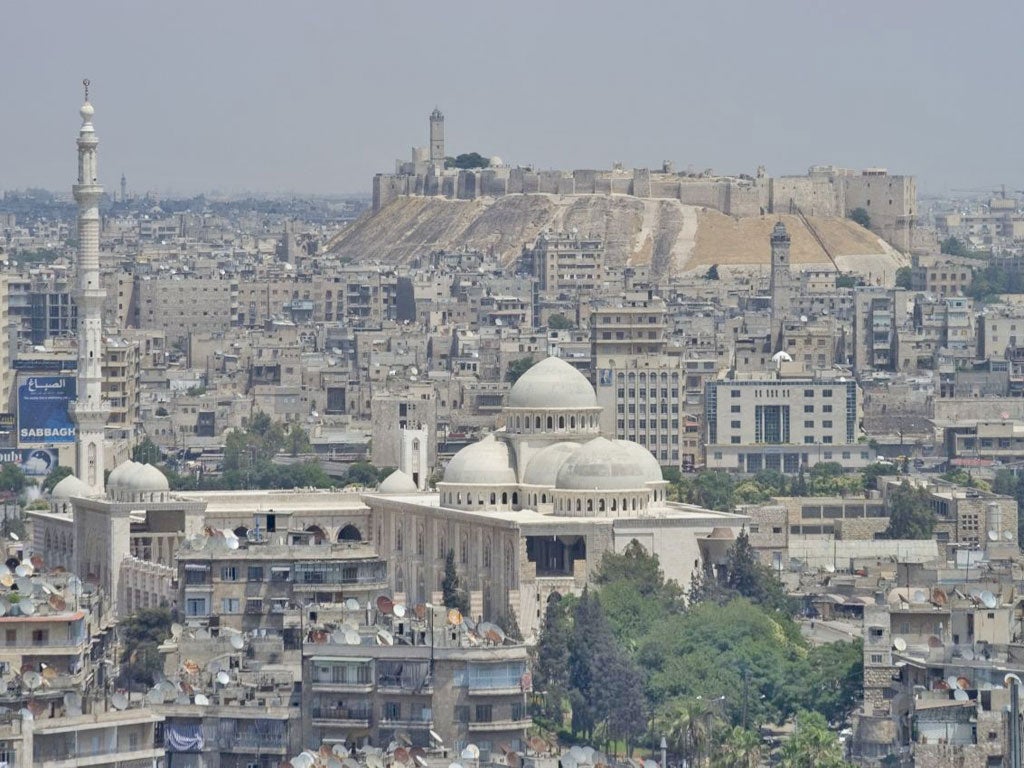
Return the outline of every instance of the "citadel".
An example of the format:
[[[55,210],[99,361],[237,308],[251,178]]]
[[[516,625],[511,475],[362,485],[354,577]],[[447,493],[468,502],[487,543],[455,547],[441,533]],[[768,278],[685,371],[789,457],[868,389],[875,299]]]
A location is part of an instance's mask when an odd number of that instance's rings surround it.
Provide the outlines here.
[[[429,117],[429,146],[412,148],[410,161],[397,160],[394,174],[377,174],[373,179],[373,211],[378,211],[399,196],[437,196],[460,200],[521,194],[580,195],[626,195],[638,198],[674,199],[686,205],[708,207],[731,216],[741,217],[798,212],[808,216],[846,216],[859,207],[869,214],[875,231],[899,250],[909,251],[916,217],[917,188],[913,176],[890,175],[885,169],[869,169],[859,172],[832,166],[813,166],[805,176],[769,177],[760,166],[755,175],[721,176],[708,171],[696,174],[676,172],[669,161],[656,170],[642,168],[626,169],[618,165],[609,170],[547,170],[508,166],[498,157],[492,157],[488,168],[466,169],[447,168],[445,160],[444,115],[436,108]]]

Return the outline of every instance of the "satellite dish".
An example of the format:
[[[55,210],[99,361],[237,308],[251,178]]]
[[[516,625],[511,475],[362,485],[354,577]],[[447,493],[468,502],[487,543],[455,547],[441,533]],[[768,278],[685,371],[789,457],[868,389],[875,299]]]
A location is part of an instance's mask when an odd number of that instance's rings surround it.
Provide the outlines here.
[[[177,639],[181,637],[183,630],[183,626],[179,623],[173,623],[171,626],[171,632],[172,638]]]
[[[42,555],[38,554],[33,554],[30,558],[30,563],[35,570],[38,570],[42,568],[44,564],[44,560]]]
[[[231,635],[229,641],[232,648],[236,650],[242,650],[244,647],[244,638],[240,635]]]
[[[33,571],[30,564],[25,564],[23,563],[15,568],[15,575],[20,578],[25,578],[31,576]]]
[[[447,620],[450,625],[456,626],[462,623],[462,615],[460,611],[455,608],[451,608],[447,613]]]
[[[9,538],[14,541],[19,541],[20,537],[15,533],[14,532],[10,532],[9,534]]]
[[[15,578],[13,574],[9,571],[8,571],[0,575],[0,584],[4,587],[9,588],[13,586],[15,582]]]
[[[406,608],[404,604],[393,604],[393,615],[397,618],[404,618],[406,614]]]
[[[928,637],[928,644],[929,648],[942,648],[944,645],[942,640],[938,636],[932,635]]]
[[[359,601],[355,598],[349,597],[345,602],[345,609],[348,611],[359,611],[361,607]]]
[[[824,566],[824,570],[828,573],[835,573],[836,569],[834,565],[830,563]]]
[[[907,648],[907,644],[905,640],[901,637],[897,637],[893,639],[893,647],[896,651],[900,652],[904,652]]]
[[[344,633],[344,643],[350,645],[361,645],[361,639],[357,630],[347,629]]]
[[[444,740],[442,738],[437,732],[433,730],[429,730],[428,732],[431,739],[436,745],[441,746],[444,744]]]
[[[912,603],[922,603],[927,601],[928,597],[927,593],[924,590],[918,589],[912,593],[911,598]]]
[[[1004,531],[1003,535],[1003,539],[1007,541],[1012,541],[1013,537],[1012,532],[1010,531]]]
[[[463,759],[478,760],[480,756],[480,751],[476,744],[469,743],[463,750],[460,756]]]
[[[963,676],[957,677],[957,687],[963,690],[967,690],[971,688],[971,684],[969,679]]]
[[[367,768],[384,768],[384,764],[382,759],[379,754],[372,753],[366,755],[366,764]]]
[[[128,707],[129,701],[127,694],[119,691],[113,694],[111,698],[111,704],[117,711],[122,711]]]
[[[346,644],[345,634],[345,630],[336,630],[331,633],[330,637],[332,643],[340,645],[342,644]]]
[[[208,629],[204,627],[197,629],[195,634],[195,638],[199,640],[205,640],[210,639],[211,635]]]
[[[66,600],[61,596],[53,593],[47,600],[48,605],[55,611],[62,612],[66,609]]]
[[[990,591],[982,591],[980,598],[986,608],[996,608],[998,601],[994,594]]]
[[[30,690],[34,690],[40,687],[43,683],[43,677],[38,672],[32,671],[23,673],[22,682],[25,687]]]
[[[414,376],[418,375],[419,373],[419,369],[415,366],[411,366],[409,370],[410,374]]]
[[[376,603],[377,610],[384,615],[391,615],[394,605],[394,604],[390,597],[382,595],[377,598]]]
[[[932,602],[941,607],[945,605],[948,601],[948,597],[944,591],[939,587],[935,587],[932,591]]]
[[[993,542],[998,541],[999,535],[996,530],[989,530],[987,533],[988,540]]]
[[[35,604],[30,601],[19,602],[19,607],[22,615],[28,616],[32,616],[36,614],[37,610]]]
[[[210,702],[209,698],[205,694],[199,693],[194,695],[194,701],[195,705],[200,706],[209,706]]]
[[[376,641],[378,645],[387,646],[394,646],[394,639],[392,634],[384,629],[380,629],[376,635]]]
[[[954,690],[954,699],[961,702],[970,700],[970,697],[966,690],[960,689],[958,688]]]
[[[149,704],[162,704],[164,699],[164,694],[162,690],[159,686],[154,686],[145,694],[145,701]]]
[[[230,675],[225,671],[222,670],[216,674],[216,680],[220,685],[225,686],[229,684],[231,680]]]

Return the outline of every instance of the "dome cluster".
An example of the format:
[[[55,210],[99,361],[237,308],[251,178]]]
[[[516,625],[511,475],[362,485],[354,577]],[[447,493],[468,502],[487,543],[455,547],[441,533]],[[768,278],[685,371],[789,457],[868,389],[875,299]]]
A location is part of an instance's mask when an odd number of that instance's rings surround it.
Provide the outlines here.
[[[162,501],[170,490],[166,476],[154,466],[129,460],[117,466],[110,474],[107,480],[108,493],[114,501]]]
[[[593,387],[581,373],[560,358],[547,358],[529,369],[510,390],[505,411],[506,428],[460,450],[449,463],[439,487],[442,503],[459,508],[516,509],[527,507],[565,516],[625,515],[641,513],[665,499],[666,484],[656,458],[643,446],[627,440],[610,440],[600,436],[600,410]]]

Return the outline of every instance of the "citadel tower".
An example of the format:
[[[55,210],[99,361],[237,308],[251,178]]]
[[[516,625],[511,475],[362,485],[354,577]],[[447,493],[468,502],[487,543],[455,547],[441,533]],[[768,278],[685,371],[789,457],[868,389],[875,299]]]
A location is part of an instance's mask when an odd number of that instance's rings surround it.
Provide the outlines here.
[[[445,159],[444,134],[444,116],[437,107],[431,114],[429,120],[429,141],[430,163],[436,170],[443,170]]]
[[[75,298],[78,309],[78,348],[76,401],[70,405],[70,415],[76,424],[76,474],[97,495],[102,495],[104,488],[104,449],[105,427],[110,414],[109,404],[102,399],[102,363],[103,347],[101,314],[105,293],[100,283],[99,260],[99,236],[100,220],[98,205],[103,191],[98,182],[97,153],[98,140],[92,122],[94,109],[89,100],[89,80],[84,80],[85,100],[80,110],[82,124],[77,142],[78,152],[78,180],[73,186],[73,195],[78,207],[77,228],[78,232],[77,282]]]

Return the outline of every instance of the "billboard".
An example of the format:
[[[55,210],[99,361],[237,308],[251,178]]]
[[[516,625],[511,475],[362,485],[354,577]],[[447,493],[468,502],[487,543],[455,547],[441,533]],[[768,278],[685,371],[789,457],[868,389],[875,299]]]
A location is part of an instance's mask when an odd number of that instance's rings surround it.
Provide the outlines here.
[[[0,464],[16,464],[27,476],[44,477],[58,466],[58,452],[54,449],[34,448],[32,449],[0,449]]]
[[[76,434],[75,427],[68,413],[68,405],[76,399],[76,379],[71,376],[30,376],[18,387],[18,439],[20,444],[59,444],[74,443]]]

